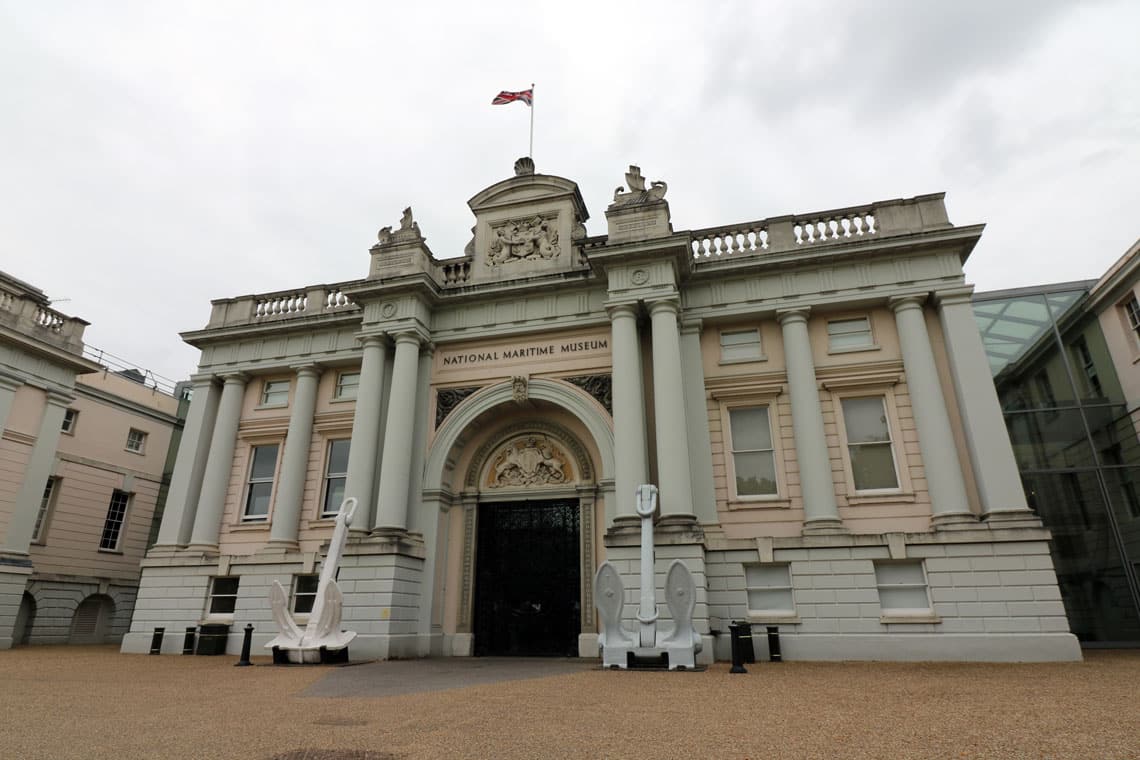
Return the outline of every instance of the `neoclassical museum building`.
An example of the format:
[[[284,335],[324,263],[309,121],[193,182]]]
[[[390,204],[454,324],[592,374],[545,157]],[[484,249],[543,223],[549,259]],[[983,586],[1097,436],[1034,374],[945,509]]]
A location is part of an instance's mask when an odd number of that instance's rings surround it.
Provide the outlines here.
[[[777,627],[786,659],[1076,660],[1082,655],[1065,616],[1044,527],[1026,502],[962,271],[984,227],[951,225],[941,193],[693,230],[673,230],[664,182],[647,182],[633,166],[605,212],[606,234],[588,235],[586,205],[573,180],[536,173],[531,159],[519,159],[513,175],[469,199],[476,225],[463,257],[436,259],[408,208],[398,227],[381,229],[363,279],[213,301],[208,325],[182,335],[202,356],[157,542],[146,555],[126,652],[146,652],[156,626],[167,630],[163,652],[180,652],[184,627],[229,624],[228,652],[239,651],[243,626],[253,623],[255,648],[276,635],[267,595],[275,579],[289,591],[291,610],[301,621],[312,607],[320,566],[343,497],[360,500],[339,572],[344,628],[357,632],[350,658],[505,655],[598,656],[593,574],[606,559],[623,575],[631,623],[639,584],[640,528],[633,497],[639,483],[660,487],[655,539],[659,588],[671,560],[682,559],[697,582],[695,625],[704,638],[703,661],[728,658],[731,621]]]

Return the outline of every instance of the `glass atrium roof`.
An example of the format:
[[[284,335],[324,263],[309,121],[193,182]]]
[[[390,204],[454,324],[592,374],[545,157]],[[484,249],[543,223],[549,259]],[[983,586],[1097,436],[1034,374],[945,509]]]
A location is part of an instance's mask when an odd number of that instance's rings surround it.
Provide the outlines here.
[[[1052,331],[1050,311],[1054,320],[1058,320],[1086,294],[1086,289],[1052,293],[1031,293],[1005,298],[975,301],[972,305],[992,373],[995,376],[1010,364],[1015,362]]]

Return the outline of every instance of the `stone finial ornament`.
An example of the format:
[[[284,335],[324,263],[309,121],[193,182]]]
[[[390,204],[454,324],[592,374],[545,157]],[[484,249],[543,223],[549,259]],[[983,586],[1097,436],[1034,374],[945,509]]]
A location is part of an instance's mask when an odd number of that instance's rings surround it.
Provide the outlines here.
[[[535,174],[535,165],[532,158],[528,156],[517,159],[514,165],[514,171],[517,176],[530,176]]]
[[[629,192],[620,186],[615,189],[612,205],[631,205],[662,201],[667,191],[667,184],[663,181],[652,181],[649,191],[645,189],[645,179],[642,177],[640,167],[631,164],[625,176]]]
[[[347,538],[348,530],[357,505],[356,497],[344,499],[336,518],[336,523],[328,552],[321,570],[314,601],[306,627],[302,631],[289,612],[289,597],[281,583],[275,580],[269,591],[271,611],[280,633],[264,647],[274,650],[276,663],[278,650],[282,652],[289,663],[316,663],[322,661],[322,652],[338,652],[345,649],[356,636],[355,632],[341,630],[343,595],[335,579]]]
[[[404,242],[417,242],[424,241],[418,224],[414,220],[411,207],[406,207],[403,212],[400,222],[399,229],[393,232],[393,228],[389,226],[384,227],[378,231],[378,243],[375,247],[381,247]]]

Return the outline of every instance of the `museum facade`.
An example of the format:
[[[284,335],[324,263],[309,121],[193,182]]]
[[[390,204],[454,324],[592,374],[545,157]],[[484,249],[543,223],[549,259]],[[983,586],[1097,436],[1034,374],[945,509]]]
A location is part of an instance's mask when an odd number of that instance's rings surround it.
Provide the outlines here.
[[[247,622],[258,645],[275,636],[267,593],[280,580],[299,621],[311,610],[322,556],[343,497],[359,499],[339,572],[344,627],[357,632],[350,657],[599,654],[593,576],[607,559],[623,577],[628,595],[638,587],[639,521],[634,508],[635,487],[651,482],[661,489],[655,537],[659,589],[670,562],[682,559],[697,583],[695,625],[705,640],[701,658],[727,658],[730,621],[778,627],[787,659],[1079,660],[1058,590],[1045,529],[1026,503],[961,269],[983,230],[949,223],[942,194],[686,231],[672,229],[665,182],[648,183],[633,166],[605,212],[607,235],[587,235],[588,212],[575,182],[535,172],[531,159],[519,159],[513,176],[473,196],[474,234],[462,258],[435,259],[408,208],[397,229],[381,229],[364,279],[215,301],[207,327],[182,335],[203,353],[157,543],[147,553],[126,652],[147,652],[155,627],[230,626],[227,650],[236,654]],[[163,652],[181,652],[181,637],[167,637]]]

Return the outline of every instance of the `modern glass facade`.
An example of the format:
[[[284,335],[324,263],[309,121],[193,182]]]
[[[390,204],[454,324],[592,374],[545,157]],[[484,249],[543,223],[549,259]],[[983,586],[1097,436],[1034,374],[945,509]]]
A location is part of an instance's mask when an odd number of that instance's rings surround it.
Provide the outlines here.
[[[1095,280],[1042,287],[976,294],[973,305],[1028,500],[1053,535],[1051,550],[1072,632],[1084,643],[1105,645],[1140,644],[1140,467],[1140,400],[1125,398],[1096,315],[1087,308],[1088,293]]]

